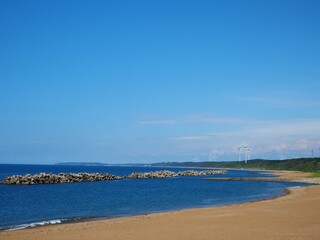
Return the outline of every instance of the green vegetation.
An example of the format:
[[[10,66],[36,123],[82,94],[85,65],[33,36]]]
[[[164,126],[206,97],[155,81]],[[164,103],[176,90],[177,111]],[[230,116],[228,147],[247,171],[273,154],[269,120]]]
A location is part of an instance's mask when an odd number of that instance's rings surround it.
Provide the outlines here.
[[[320,178],[320,172],[314,172],[312,176],[310,177],[319,178]]]
[[[240,162],[236,161],[230,162],[184,162],[180,163],[176,162],[169,162],[154,164],[152,165],[163,166],[189,167],[203,167],[224,168],[247,169],[252,169],[275,170],[290,170],[295,171],[314,172],[318,177],[320,174],[320,158],[301,158],[297,159],[277,160],[263,160],[257,159],[255,160],[251,160],[246,163],[244,161]]]

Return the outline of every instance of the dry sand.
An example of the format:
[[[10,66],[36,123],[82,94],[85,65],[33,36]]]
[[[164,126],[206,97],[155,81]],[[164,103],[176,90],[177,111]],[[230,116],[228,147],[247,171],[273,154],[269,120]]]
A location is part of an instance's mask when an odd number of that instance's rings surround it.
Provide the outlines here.
[[[312,177],[311,177],[313,174],[309,172],[290,171],[276,171],[272,170],[274,171],[268,171],[270,172],[277,177],[281,178],[282,179],[287,179],[288,181],[292,181],[309,183],[316,184],[320,184],[320,178]]]
[[[187,210],[172,212],[114,219],[106,220],[54,225],[8,232],[0,232],[0,239],[5,240],[9,239],[14,240],[24,239],[37,240],[62,239],[71,240],[87,239],[98,240],[136,240],[140,239],[153,240],[212,240],[261,239],[270,239],[274,240],[279,239],[283,240],[288,239],[320,239],[320,186],[312,186],[308,187],[300,187],[291,189],[289,194],[275,199],[243,204],[229,206]]]

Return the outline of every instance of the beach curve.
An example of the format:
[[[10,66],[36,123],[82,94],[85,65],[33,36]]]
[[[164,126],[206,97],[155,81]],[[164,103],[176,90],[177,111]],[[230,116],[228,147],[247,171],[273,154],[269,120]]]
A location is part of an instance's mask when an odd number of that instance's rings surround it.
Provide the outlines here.
[[[126,239],[130,240],[143,239],[157,240],[166,239],[204,240],[211,239],[318,239],[320,232],[319,226],[320,220],[318,216],[320,211],[320,186],[310,186],[308,187],[296,187],[288,189],[289,194],[274,199],[264,200],[256,202],[239,204],[228,206],[185,210],[137,216],[85,222],[53,225],[8,232],[0,232],[0,238],[3,240],[14,240],[43,239],[41,240],[62,239],[70,240],[77,239],[111,239],[115,240]]]

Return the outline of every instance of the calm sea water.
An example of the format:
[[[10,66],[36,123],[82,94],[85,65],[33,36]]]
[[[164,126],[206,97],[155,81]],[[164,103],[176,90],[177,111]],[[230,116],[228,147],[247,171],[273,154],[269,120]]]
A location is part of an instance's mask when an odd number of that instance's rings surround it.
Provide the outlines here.
[[[1,200],[0,211],[0,229],[16,229],[40,225],[60,223],[60,222],[102,217],[107,218],[183,209],[233,204],[269,198],[284,194],[284,188],[291,186],[303,186],[307,184],[267,182],[214,181],[207,181],[200,177],[181,177],[165,179],[126,179],[115,181],[73,183],[67,184],[33,185],[21,186],[0,184],[0,196]],[[42,165],[0,165],[0,180],[8,175],[45,172],[57,173],[64,172],[94,172],[101,173],[106,172],[117,175],[126,175],[132,172],[144,172],[165,169],[173,171],[180,171],[185,169],[169,168],[139,167],[118,167],[76,166]],[[225,177],[252,177],[267,176],[262,173],[254,171],[229,170]]]

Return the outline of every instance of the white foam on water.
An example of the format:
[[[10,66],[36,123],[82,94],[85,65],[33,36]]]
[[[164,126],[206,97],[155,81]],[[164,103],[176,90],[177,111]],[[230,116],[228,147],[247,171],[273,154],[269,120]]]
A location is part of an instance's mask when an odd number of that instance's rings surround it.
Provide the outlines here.
[[[48,225],[59,224],[65,221],[67,221],[67,219],[57,219],[53,220],[43,221],[37,222],[26,224],[17,225],[7,228],[9,229],[5,229],[5,231],[11,231],[20,230],[22,229],[34,227]],[[1,231],[1,227],[0,229]]]

